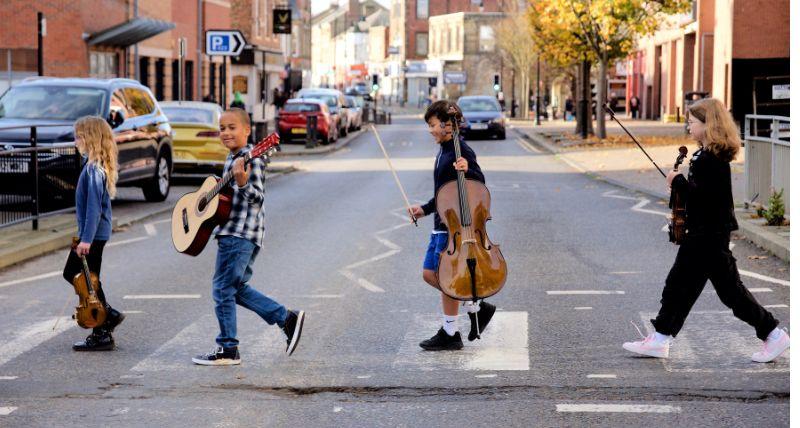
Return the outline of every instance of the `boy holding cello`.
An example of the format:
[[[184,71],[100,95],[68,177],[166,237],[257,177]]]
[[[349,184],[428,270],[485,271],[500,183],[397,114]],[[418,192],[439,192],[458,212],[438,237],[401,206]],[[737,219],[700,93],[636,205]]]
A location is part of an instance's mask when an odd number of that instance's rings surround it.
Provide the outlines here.
[[[410,214],[416,219],[434,213],[434,228],[432,232],[423,265],[423,281],[440,290],[437,271],[442,251],[448,246],[448,230],[436,210],[436,193],[443,184],[457,179],[457,171],[463,171],[467,178],[485,183],[484,177],[473,150],[460,137],[458,142],[462,156],[456,159],[452,124],[453,120],[461,122],[463,118],[460,108],[453,102],[445,100],[433,102],[428,108],[424,117],[435,143],[441,146],[436,159],[434,169],[434,197],[427,204],[410,206]],[[458,327],[459,301],[442,292],[441,294],[443,315],[442,326],[434,336],[420,343],[420,347],[429,351],[450,350],[458,350],[464,347]],[[490,321],[496,308],[482,300],[479,305],[472,302],[465,305],[470,313],[477,313],[478,331],[483,331]]]

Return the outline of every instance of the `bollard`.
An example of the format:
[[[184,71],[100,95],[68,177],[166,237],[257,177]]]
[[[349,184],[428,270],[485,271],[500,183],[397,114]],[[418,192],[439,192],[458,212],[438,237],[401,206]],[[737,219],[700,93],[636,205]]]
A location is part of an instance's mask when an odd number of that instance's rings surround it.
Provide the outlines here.
[[[386,115],[387,120],[386,121],[387,124],[391,125],[392,121],[391,116],[391,112],[387,112]]]
[[[317,127],[317,115],[307,115],[306,134],[306,143],[305,148],[310,149],[316,147],[317,139],[316,135]]]

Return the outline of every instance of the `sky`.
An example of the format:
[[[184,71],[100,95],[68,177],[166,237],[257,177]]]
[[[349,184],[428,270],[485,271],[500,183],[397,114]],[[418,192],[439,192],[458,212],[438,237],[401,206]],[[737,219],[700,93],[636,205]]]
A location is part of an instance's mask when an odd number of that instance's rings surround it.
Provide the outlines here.
[[[320,12],[328,8],[330,4],[339,1],[344,3],[348,0],[311,0],[312,15],[315,15]],[[377,2],[388,8],[390,0],[377,0]]]

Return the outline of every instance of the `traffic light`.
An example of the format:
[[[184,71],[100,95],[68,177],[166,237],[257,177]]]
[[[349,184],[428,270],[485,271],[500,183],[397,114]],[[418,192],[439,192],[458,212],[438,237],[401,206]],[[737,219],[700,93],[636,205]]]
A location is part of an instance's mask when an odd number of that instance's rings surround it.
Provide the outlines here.
[[[590,89],[591,93],[590,100],[592,100],[596,101],[597,95],[595,87],[595,83],[591,83],[590,85]]]
[[[494,82],[493,87],[496,92],[499,92],[501,88],[500,81],[500,76],[499,74],[495,74],[494,77]]]
[[[378,74],[372,74],[372,89],[373,91],[377,91],[379,88],[378,78],[379,78]]]

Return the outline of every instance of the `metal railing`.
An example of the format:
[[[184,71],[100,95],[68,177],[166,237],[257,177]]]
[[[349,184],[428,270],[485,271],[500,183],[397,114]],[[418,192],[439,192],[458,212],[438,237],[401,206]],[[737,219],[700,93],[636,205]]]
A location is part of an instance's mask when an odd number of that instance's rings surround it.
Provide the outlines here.
[[[779,192],[783,189],[783,200],[787,217],[790,210],[790,118],[783,116],[759,115],[750,114],[745,116],[744,127],[745,169],[745,186],[747,198],[766,205],[773,191]]]
[[[0,228],[31,221],[33,230],[38,230],[39,220],[45,217],[75,210],[75,189],[82,165],[81,157],[74,142],[39,145],[38,129],[63,125],[45,125],[2,127],[0,131],[19,129],[29,129],[28,147],[16,147],[8,141],[0,141],[0,158]]]

